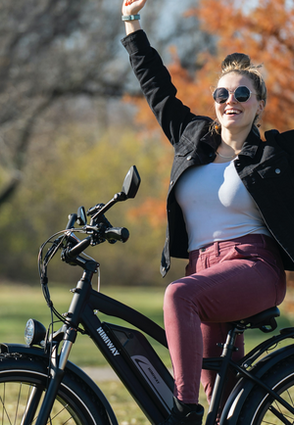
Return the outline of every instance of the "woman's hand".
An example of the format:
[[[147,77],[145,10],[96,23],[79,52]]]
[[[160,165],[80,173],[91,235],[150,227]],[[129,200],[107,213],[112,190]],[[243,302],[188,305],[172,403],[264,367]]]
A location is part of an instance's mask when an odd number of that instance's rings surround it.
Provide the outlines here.
[[[122,10],[122,14],[125,15],[134,15],[139,13],[139,12],[144,6],[147,0],[125,0],[123,1]]]
[[[122,14],[125,15],[135,15],[139,13],[140,11],[144,6],[147,0],[123,0],[122,10]],[[127,35],[131,33],[140,29],[141,27],[138,19],[133,21],[125,21],[125,25],[126,33]]]

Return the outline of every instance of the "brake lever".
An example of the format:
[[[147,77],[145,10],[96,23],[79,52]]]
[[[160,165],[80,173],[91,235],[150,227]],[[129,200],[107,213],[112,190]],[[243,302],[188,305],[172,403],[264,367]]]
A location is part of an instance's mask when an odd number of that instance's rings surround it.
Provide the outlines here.
[[[103,236],[105,231],[107,227],[105,223],[100,223],[96,225],[87,225],[83,228],[87,234],[91,235],[91,246],[95,246],[102,243],[106,241],[105,237]],[[108,221],[106,218],[106,220],[111,228],[112,226]]]

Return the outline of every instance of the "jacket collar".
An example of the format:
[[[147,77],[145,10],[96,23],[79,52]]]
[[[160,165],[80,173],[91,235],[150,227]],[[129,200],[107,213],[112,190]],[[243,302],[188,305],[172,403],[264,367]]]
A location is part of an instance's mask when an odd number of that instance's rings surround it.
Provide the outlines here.
[[[251,130],[244,143],[241,151],[239,155],[242,155],[247,157],[254,158],[259,148],[261,141],[260,137],[252,130]],[[206,151],[207,148],[215,153],[217,149],[221,142],[221,137],[217,134],[213,134],[209,132],[203,136],[200,140],[202,142],[206,145]]]
[[[252,130],[251,130],[247,138],[244,143],[241,151],[239,155],[248,156],[246,157],[254,158],[259,148],[261,141],[260,137]]]
[[[219,134],[213,133],[209,131],[209,132],[204,135],[200,140],[200,142],[202,142],[207,146],[208,146],[215,152],[220,144],[221,143],[221,139]]]

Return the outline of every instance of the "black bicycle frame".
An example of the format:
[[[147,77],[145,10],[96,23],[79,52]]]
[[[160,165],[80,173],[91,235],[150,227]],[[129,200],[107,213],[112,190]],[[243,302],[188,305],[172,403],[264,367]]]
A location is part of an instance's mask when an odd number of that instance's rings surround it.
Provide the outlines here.
[[[148,418],[153,423],[159,423],[168,415],[172,406],[173,386],[173,378],[143,334],[135,330],[111,324],[102,323],[94,312],[99,311],[108,315],[119,317],[147,333],[165,347],[167,346],[164,330],[154,322],[138,312],[104,295],[93,290],[91,284],[91,279],[96,268],[92,261],[86,260],[87,266],[84,265],[85,270],[82,277],[73,291],[73,297],[66,318],[66,324],[63,328],[64,335],[62,348],[59,356],[57,356],[57,346],[51,357],[51,377],[47,392],[41,406],[36,425],[42,425],[46,424],[63,375],[67,358],[77,333],[77,327],[82,324],[87,333],[107,360]]]
[[[143,334],[137,330],[99,321],[95,311],[122,319],[147,334],[167,348],[165,332],[160,326],[139,312],[115,300],[92,289],[91,280],[95,269],[93,261],[86,260],[89,264],[73,292],[73,297],[66,319],[64,343],[68,345],[62,347],[60,357],[53,353],[53,367],[52,376],[47,393],[44,399],[36,425],[45,425],[61,381],[68,355],[77,333],[77,327],[81,324],[135,400],[151,423],[157,424],[163,421],[168,415],[172,407],[172,402],[174,381],[169,372]],[[286,335],[282,334],[271,338],[261,344],[242,359],[242,362],[236,363],[231,360],[235,339],[238,332],[235,326],[229,333],[220,358],[204,359],[203,368],[217,371],[216,382],[213,393],[213,397],[207,417],[206,425],[214,425],[217,417],[221,395],[224,389],[226,376],[229,368],[234,369],[241,377],[245,377],[263,387],[270,394],[294,414],[294,409],[263,383],[261,379],[251,374],[246,369],[247,363],[252,357],[252,361],[274,344],[283,339],[294,336],[294,328]]]
[[[120,318],[146,333],[167,348],[165,333],[162,328],[142,314],[119,302],[95,291],[91,288],[88,301],[80,316],[80,322],[125,386],[134,398],[151,423],[161,423],[168,415],[172,406],[173,387],[174,383],[173,378],[143,334],[138,331],[120,326],[107,323],[102,323],[94,312],[96,310],[107,315]],[[83,287],[90,283],[82,280],[78,284],[70,309],[70,313],[74,311],[79,301],[75,301],[75,297],[79,298],[79,289],[83,292]]]

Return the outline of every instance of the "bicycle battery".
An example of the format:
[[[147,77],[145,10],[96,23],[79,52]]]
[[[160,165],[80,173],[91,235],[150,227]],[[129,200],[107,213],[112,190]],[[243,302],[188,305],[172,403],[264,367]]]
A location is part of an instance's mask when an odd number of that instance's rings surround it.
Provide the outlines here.
[[[170,410],[173,404],[173,394],[174,382],[171,375],[145,336],[140,332],[136,330],[108,323],[106,327],[110,328],[113,333],[119,342],[125,355],[131,360],[153,392],[154,392],[157,398],[161,400],[162,404]]]

